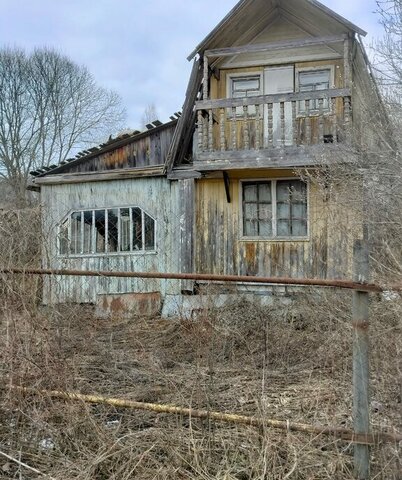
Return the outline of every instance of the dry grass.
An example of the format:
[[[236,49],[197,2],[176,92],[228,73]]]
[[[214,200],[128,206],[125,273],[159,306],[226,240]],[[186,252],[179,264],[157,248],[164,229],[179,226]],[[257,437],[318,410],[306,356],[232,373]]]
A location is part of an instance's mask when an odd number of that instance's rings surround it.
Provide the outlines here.
[[[3,450],[56,479],[246,479],[352,479],[352,447],[329,437],[290,433],[265,428],[237,427],[193,419],[60,401],[40,396],[23,396],[7,389],[8,382],[40,388],[72,390],[144,401],[174,404],[312,423],[351,426],[351,357],[350,294],[322,291],[321,295],[311,292],[302,295],[293,305],[285,306],[280,302],[265,308],[243,302],[224,309],[203,311],[195,320],[175,319],[169,320],[140,318],[103,320],[95,319],[90,308],[66,306],[56,309],[7,304],[1,313],[0,354],[4,389],[2,393],[0,439]],[[401,351],[400,301],[382,302],[372,298],[372,370],[373,428],[401,427],[400,366],[397,361]],[[399,480],[400,454],[396,445],[389,444],[373,449],[373,479]],[[0,464],[0,478],[36,478],[33,474],[4,459]]]

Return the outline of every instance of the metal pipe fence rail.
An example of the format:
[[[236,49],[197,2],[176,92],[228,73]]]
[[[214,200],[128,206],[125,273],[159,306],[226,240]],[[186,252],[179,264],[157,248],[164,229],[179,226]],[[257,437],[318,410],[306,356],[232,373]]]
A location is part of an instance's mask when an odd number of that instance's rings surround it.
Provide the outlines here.
[[[286,277],[266,277],[188,273],[141,272],[119,271],[94,271],[59,269],[16,268],[0,267],[0,274],[8,274],[93,277],[106,277],[203,281],[209,282],[300,286],[345,289],[353,291],[353,300],[351,324],[353,328],[353,416],[354,428],[352,432],[342,431],[337,427],[309,426],[313,429],[318,428],[321,433],[337,433],[342,435],[354,444],[354,455],[355,477],[359,480],[370,480],[370,445],[379,441],[401,441],[401,435],[397,432],[378,432],[374,434],[370,432],[369,409],[370,402],[369,389],[369,293],[402,292],[402,285],[383,286],[369,282],[369,259],[367,241],[355,241],[354,250],[354,269],[353,280],[301,279]],[[207,417],[217,421],[230,421],[231,414],[224,414],[217,412],[198,412],[180,407],[168,406],[143,405],[139,402],[134,402],[91,396],[84,396],[76,393],[62,392],[46,392],[41,392],[50,396],[73,400],[78,400],[118,405],[120,402],[122,407],[154,410],[160,413],[179,413],[201,418]],[[241,423],[252,425],[266,422],[273,427],[281,428],[288,423],[277,420],[259,419],[238,416]],[[24,391],[34,393],[32,389],[20,387]],[[308,426],[307,430],[302,428],[298,431],[310,431]]]
[[[311,279],[305,278],[301,279],[288,277],[271,277],[232,275],[204,274],[198,273],[181,273],[147,272],[109,271],[75,270],[61,269],[10,268],[0,268],[0,274],[50,275],[59,276],[102,277],[130,278],[153,279],[182,280],[188,280],[214,282],[219,282],[281,285],[298,286],[324,287],[354,290],[370,293],[381,293],[385,291],[389,291],[402,292],[402,285],[397,285],[381,286],[377,284],[359,281],[347,280],[341,280]]]

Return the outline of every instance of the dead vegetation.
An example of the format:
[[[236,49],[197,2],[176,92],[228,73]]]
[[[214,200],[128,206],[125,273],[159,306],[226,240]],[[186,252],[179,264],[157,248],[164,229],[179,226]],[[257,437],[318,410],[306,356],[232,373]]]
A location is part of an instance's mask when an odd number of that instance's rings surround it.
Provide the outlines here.
[[[9,388],[10,384],[104,395],[141,401],[200,408],[323,425],[351,426],[351,356],[350,293],[322,290],[305,292],[293,305],[285,305],[282,298],[263,308],[243,301],[222,310],[205,310],[194,319],[122,318],[103,320],[94,318],[91,308],[64,306],[57,309],[40,307],[28,302],[16,304],[4,300],[1,315],[2,399],[0,414],[0,434],[1,450],[55,479],[273,479],[352,479],[352,446],[331,437],[285,432],[272,429],[220,424],[205,420],[51,399],[44,395],[24,395]],[[371,309],[372,375],[372,429],[401,428],[400,354],[401,350],[400,299],[385,302],[373,297]],[[373,448],[373,479],[400,480],[400,453],[396,444],[387,444]],[[37,474],[4,458],[0,463],[1,478],[40,478]]]

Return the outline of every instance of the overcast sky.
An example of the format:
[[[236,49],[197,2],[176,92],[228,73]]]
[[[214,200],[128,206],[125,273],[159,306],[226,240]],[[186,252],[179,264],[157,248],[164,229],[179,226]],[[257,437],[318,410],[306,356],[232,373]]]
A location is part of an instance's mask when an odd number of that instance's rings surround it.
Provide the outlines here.
[[[139,127],[142,115],[147,105],[155,103],[161,121],[167,121],[172,113],[181,109],[191,65],[186,58],[193,49],[237,2],[232,0],[57,0],[0,0],[0,45],[17,46],[29,49],[38,46],[54,47],[78,63],[86,65],[93,74],[100,85],[114,90],[120,94],[128,113],[127,127]],[[375,0],[322,0],[323,3],[370,33],[366,43],[382,33],[377,19]]]

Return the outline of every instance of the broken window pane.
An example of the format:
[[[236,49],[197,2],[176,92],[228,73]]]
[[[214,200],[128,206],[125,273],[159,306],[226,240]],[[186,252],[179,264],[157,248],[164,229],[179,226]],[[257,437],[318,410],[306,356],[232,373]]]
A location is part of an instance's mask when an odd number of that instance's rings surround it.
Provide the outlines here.
[[[95,210],[95,247],[95,253],[104,253],[106,244],[105,239],[106,222],[105,215],[105,210]]]
[[[153,219],[148,215],[144,213],[144,218],[145,240],[145,250],[154,250],[155,248],[155,223]]]
[[[91,209],[90,211],[86,211],[82,212],[83,214],[83,253],[85,254],[92,253],[92,236],[93,216],[93,212]]]
[[[109,209],[107,218],[108,232],[108,252],[118,252],[118,209]]]
[[[82,251],[82,243],[81,220],[81,212],[74,212],[71,216],[71,244],[70,246],[72,254],[80,254]]]
[[[150,250],[155,250],[155,220],[138,207],[123,207],[104,210],[86,210],[72,213],[59,227],[58,236],[58,250],[60,254],[66,254],[70,252],[74,254],[89,254],[94,253],[103,254],[107,252],[124,252]]]
[[[140,208],[132,208],[132,221],[133,243],[133,250],[142,250],[143,248],[142,233],[142,212]]]

